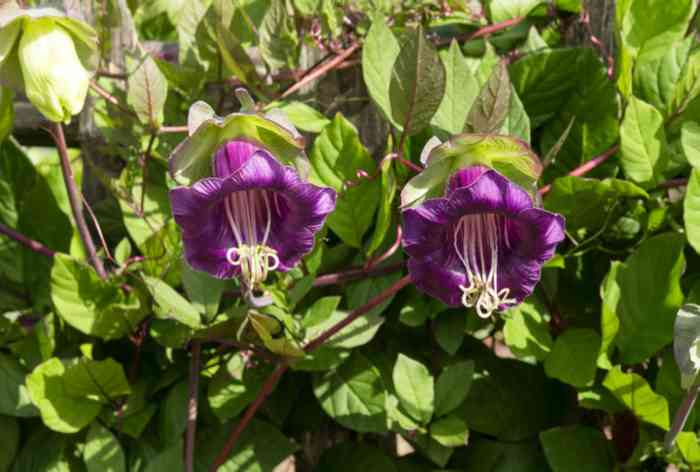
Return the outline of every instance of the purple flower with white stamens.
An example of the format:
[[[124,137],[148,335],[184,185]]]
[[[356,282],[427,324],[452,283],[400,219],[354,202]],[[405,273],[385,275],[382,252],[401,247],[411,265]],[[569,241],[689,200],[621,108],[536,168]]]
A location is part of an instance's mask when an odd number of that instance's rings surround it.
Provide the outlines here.
[[[449,179],[444,198],[429,199],[422,204],[403,212],[403,246],[409,256],[408,269],[417,287],[451,306],[475,307],[478,315],[487,318],[496,310],[502,310],[519,303],[531,293],[540,278],[542,265],[553,256],[557,244],[564,239],[564,220],[562,216],[534,207],[531,196],[523,189],[495,171],[482,166],[473,166],[458,171]]]
[[[243,140],[232,140],[220,147],[214,157],[212,177],[202,179],[190,187],[179,187],[169,191],[174,218],[182,229],[186,261],[195,269],[209,273],[218,278],[240,277],[247,290],[251,291],[259,286],[271,271],[288,271],[313,247],[315,234],[321,229],[326,217],[335,207],[336,195],[334,189],[318,187],[303,180],[295,170],[278,162],[267,150]]]

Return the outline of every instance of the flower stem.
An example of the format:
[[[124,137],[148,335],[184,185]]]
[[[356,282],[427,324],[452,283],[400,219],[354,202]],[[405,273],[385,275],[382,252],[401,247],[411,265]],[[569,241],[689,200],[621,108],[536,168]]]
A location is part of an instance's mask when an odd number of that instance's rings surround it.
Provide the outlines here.
[[[198,408],[199,371],[200,367],[201,345],[198,341],[193,341],[191,351],[191,360],[189,386],[188,415],[185,450],[185,472],[194,472],[194,456]]]
[[[616,144],[600,155],[593,158],[573,170],[566,175],[573,176],[579,177],[586,174],[606,161],[619,150],[619,144]],[[540,195],[544,195],[551,190],[551,184],[548,184],[539,190]]]
[[[224,446],[215,459],[213,464],[208,472],[216,472],[226,461],[240,436],[253,418],[255,414],[273,391],[276,384],[289,367],[288,361],[283,360],[266,380],[255,399],[246,410],[243,416],[231,432]],[[323,345],[330,338],[361,316],[393,296],[411,282],[410,276],[406,275],[362,306],[350,312],[348,316],[334,325],[304,346],[304,351],[308,353]]]
[[[1,223],[0,224],[0,233],[22,244],[33,251],[48,257],[53,257],[56,252],[48,248],[39,242],[31,239],[11,228]]]
[[[664,440],[664,446],[667,451],[671,450],[677,436],[682,430],[685,425],[699,393],[700,387],[696,385],[691,387],[687,392],[686,396],[676,413],[673,423]]]
[[[59,154],[63,179],[67,192],[72,213],[81,239],[88,256],[88,260],[95,269],[98,275],[103,279],[107,279],[107,274],[101,260],[97,255],[95,246],[86,224],[82,209],[81,197],[76,185],[71,167],[62,126],[60,123],[52,123],[52,136]]]

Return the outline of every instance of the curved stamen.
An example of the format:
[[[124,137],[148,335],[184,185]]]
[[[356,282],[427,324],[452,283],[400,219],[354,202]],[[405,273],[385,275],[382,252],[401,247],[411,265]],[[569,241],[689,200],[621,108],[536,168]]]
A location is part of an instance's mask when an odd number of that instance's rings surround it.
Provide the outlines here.
[[[504,217],[494,214],[476,214],[463,216],[456,224],[453,234],[453,245],[457,256],[464,266],[468,280],[468,285],[459,285],[462,292],[461,302],[465,307],[474,307],[478,315],[483,318],[487,318],[502,305],[516,304],[516,300],[509,297],[510,288],[498,288],[498,254],[501,243],[510,248]]]
[[[225,198],[224,205],[226,216],[234,236],[236,246],[229,249],[226,254],[226,259],[231,265],[240,267],[242,280],[248,289],[252,290],[265,281],[270,271],[276,270],[281,264],[276,250],[267,245],[271,229],[272,213],[268,191],[255,189],[233,193]],[[259,228],[263,222],[262,241],[259,241]]]

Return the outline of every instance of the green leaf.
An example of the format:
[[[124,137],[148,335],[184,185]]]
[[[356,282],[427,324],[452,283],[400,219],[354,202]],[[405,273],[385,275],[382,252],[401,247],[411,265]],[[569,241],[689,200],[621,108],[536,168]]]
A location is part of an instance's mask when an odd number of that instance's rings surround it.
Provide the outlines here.
[[[380,184],[378,180],[358,179],[357,171],[361,170],[372,176],[376,170],[376,165],[359,139],[356,128],[341,115],[337,114],[332,121],[315,140],[310,157],[312,168],[310,178],[312,183],[333,188],[339,193],[335,210],[327,219],[328,226],[348,245],[357,248],[362,247],[362,237],[371,225],[380,195]]]
[[[51,275],[51,299],[58,315],[70,325],[84,333],[106,339],[119,338],[133,331],[145,315],[136,296],[132,293],[125,294],[120,288],[99,278],[93,268],[64,254],[56,254]]]
[[[216,373],[208,385],[207,396],[212,411],[222,422],[233,418],[242,412],[247,405],[252,402],[271,370],[263,365],[255,366],[249,366],[241,355],[236,354],[221,368]]]
[[[396,38],[386,24],[386,19],[381,15],[377,15],[372,20],[372,24],[365,39],[362,51],[362,68],[363,78],[370,96],[387,118],[392,121],[392,110],[390,98],[390,87],[393,67],[401,49]],[[395,126],[400,127],[398,123],[391,121]]]
[[[316,470],[339,472],[355,472],[361,470],[383,472],[398,472],[395,463],[381,449],[367,444],[348,442],[344,442],[325,450],[322,455]]]
[[[675,86],[672,99],[667,110],[669,116],[673,115],[676,116],[682,114],[693,100],[700,95],[700,53],[696,50],[690,54],[686,63]]]
[[[113,434],[106,428],[95,422],[91,427],[86,438],[86,442],[83,452],[83,458],[88,472],[126,472],[126,461],[124,453],[119,442]]]
[[[324,343],[324,346],[336,349],[351,349],[366,344],[372,340],[383,323],[384,319],[376,313],[369,313],[356,319],[337,333]],[[320,322],[308,327],[305,338],[309,341],[319,336],[334,325],[344,319],[348,316],[348,312],[344,311],[334,310],[327,318]]]
[[[300,130],[315,133],[319,133],[332,121],[317,110],[302,102],[296,101],[290,101],[292,102],[272,103],[265,108],[268,110],[273,108],[283,112],[294,126]]]
[[[31,401],[25,383],[26,372],[16,360],[8,355],[0,353],[0,415],[5,415],[21,417],[29,417],[36,416],[38,413]]]
[[[541,308],[530,300],[507,310],[503,332],[506,344],[516,357],[523,360],[530,359],[542,361],[546,358],[551,350],[553,342],[549,330],[549,325],[543,317]]]
[[[612,470],[614,462],[611,447],[601,432],[591,427],[577,425],[572,426],[552,428],[539,434],[540,440],[549,464],[554,472],[567,472],[571,469],[572,464],[576,464],[576,470],[582,472],[595,472]]]
[[[440,468],[445,467],[453,453],[455,449],[443,445],[427,434],[417,433],[414,439],[417,450]]]
[[[687,121],[682,124],[680,141],[683,152],[687,160],[693,168],[700,169],[700,124],[693,121]]]
[[[655,59],[639,62],[634,66],[633,85],[634,95],[657,108],[665,114],[670,107],[676,84],[681,76],[682,69],[687,60],[693,38],[689,37],[676,43],[661,56]]]
[[[35,430],[23,447],[14,464],[13,472],[70,472],[75,469],[70,468],[68,453],[69,436],[62,434],[57,434],[44,428]]]
[[[429,154],[427,168],[408,182],[401,192],[401,207],[408,207],[420,204],[427,198],[442,196],[445,184],[451,174],[462,168],[472,165],[480,164],[496,170],[526,189],[534,189],[542,170],[541,162],[527,144],[515,138],[497,135],[462,134],[454,137],[449,141],[434,148]]]
[[[659,427],[665,430],[669,429],[669,413],[667,400],[662,396],[655,393],[641,376],[633,373],[624,373],[618,365],[609,371],[603,383],[604,387],[611,391],[613,395],[637,416],[640,420]]]
[[[542,142],[543,154],[556,144],[574,119],[570,132],[549,172],[558,175],[562,175],[607,150],[618,140],[618,102],[614,84],[608,79],[606,69],[595,52],[589,48],[565,48],[539,51],[526,56],[510,65],[510,78],[527,112],[533,129],[546,124],[543,129]]]
[[[671,342],[674,317],[683,300],[683,295],[680,285],[680,278],[685,266],[683,251],[685,239],[681,234],[667,233],[645,240],[618,270],[617,282],[620,290],[620,300],[617,311],[620,322],[620,328],[615,341],[621,352],[621,361],[626,364],[632,364],[643,361],[663,346]]]
[[[48,428],[61,433],[75,433],[91,423],[99,413],[103,403],[89,399],[70,396],[65,379],[67,368],[58,358],[52,358],[35,368],[33,372],[27,376],[27,387],[34,404],[39,408],[43,422]]]
[[[466,401],[458,408],[459,415],[464,418],[471,431],[477,431],[497,438],[504,441],[518,441],[527,438],[552,425],[552,421],[561,409],[557,407],[563,391],[553,386],[559,383],[547,379],[541,367],[537,368],[516,360],[495,360],[489,363],[488,370],[484,371],[477,364],[477,372],[474,377]]]
[[[438,377],[435,387],[435,416],[440,417],[451,412],[463,402],[469,393],[474,373],[474,361],[462,361],[457,363],[451,364],[446,366]]]
[[[665,168],[668,158],[666,139],[663,116],[652,106],[634,97],[630,98],[620,130],[620,160],[626,175],[632,180],[648,187],[658,183]]]
[[[241,435],[232,454],[219,468],[219,472],[262,472],[273,471],[286,458],[297,450],[298,446],[287,438],[277,429],[268,423],[253,419]],[[226,425],[212,430],[204,430],[197,434],[196,453],[196,470],[207,470],[211,465],[215,457],[221,450],[230,433],[230,427]],[[183,470],[182,467],[173,470]]]
[[[463,419],[456,416],[452,415],[442,418],[431,424],[429,429],[431,437],[441,445],[447,447],[459,447],[466,446],[468,441],[469,433],[468,427]]]
[[[14,94],[11,89],[1,86],[0,87],[0,142],[2,142],[11,132],[14,122],[14,111],[13,102]]]
[[[441,348],[450,355],[454,355],[459,349],[462,344],[465,333],[467,314],[462,310],[457,310],[453,311],[447,311],[436,318],[434,335]]]
[[[381,194],[372,238],[367,248],[367,254],[373,254],[391,234],[389,231],[392,225],[395,195],[398,187],[396,178],[390,160],[385,160],[380,164],[381,178],[380,182],[381,190]]]
[[[313,381],[314,393],[324,411],[336,421],[343,426],[358,432],[373,432],[380,433],[386,431],[386,391],[379,370],[365,357],[355,350],[349,359],[336,369],[320,374],[314,374]]]
[[[681,453],[684,459],[694,468],[700,467],[700,444],[696,435],[694,432],[680,432],[677,437],[676,442]]]
[[[129,395],[131,390],[122,366],[113,359],[109,358],[101,361],[97,361],[85,359],[72,363],[66,367],[64,376],[65,388],[66,393],[72,397],[81,398],[106,404],[110,404],[112,399],[122,396]]]
[[[161,280],[156,278],[143,275],[143,279],[151,295],[162,310],[161,317],[167,319],[173,319],[191,328],[196,329],[201,327],[201,320],[198,311],[183,297],[171,287]]]
[[[492,23],[497,23],[514,18],[527,16],[528,13],[541,3],[544,3],[543,0],[488,0],[488,7]]]
[[[491,134],[501,129],[507,116],[510,107],[512,87],[508,75],[508,71],[505,62],[500,61],[493,69],[490,77],[479,93],[472,105],[467,118],[467,124],[464,131],[478,133]]]
[[[465,449],[462,461],[460,461],[461,470],[471,471],[473,470],[493,472],[540,472],[550,470],[542,452],[541,447],[537,441],[530,440],[517,442],[501,442],[485,438],[476,437],[470,442],[469,447]]]
[[[662,0],[642,0],[629,2],[628,7],[622,14],[622,20],[619,24],[621,37],[624,48],[629,50],[633,57],[638,58],[639,62],[650,61],[663,55],[677,41],[683,38],[688,27],[688,23],[693,13],[695,3],[691,0],[676,0],[669,3]],[[663,9],[664,15],[658,18],[653,17],[649,12],[658,11],[659,7]]]
[[[14,460],[19,448],[20,438],[20,430],[17,421],[13,418],[2,416],[0,416],[0,442],[3,446],[0,450],[0,472],[8,472]]]
[[[401,278],[401,272],[395,272],[384,276],[370,279],[368,278],[350,283],[346,291],[348,309],[354,310],[366,304],[373,298],[382,292],[387,289]],[[362,317],[368,317],[371,321],[374,316],[382,314],[386,308],[390,305],[395,296],[392,296],[369,311]]]
[[[673,345],[674,358],[680,372],[682,388],[687,390],[692,386],[700,369],[700,359],[698,348],[700,345],[700,306],[688,303],[682,306],[676,315],[676,319],[674,324]]]
[[[136,68],[130,73],[127,85],[127,102],[134,111],[142,123],[156,129],[163,123],[164,107],[168,91],[168,83],[153,59],[147,53],[136,61]]]
[[[401,405],[410,416],[422,424],[427,424],[430,420],[434,411],[434,379],[425,365],[400,353],[393,370],[392,377],[396,394],[400,401]]]
[[[601,339],[597,333],[590,329],[569,329],[557,338],[551,352],[544,362],[545,371],[548,376],[577,387],[583,387],[592,383],[595,376],[597,360],[600,351]]]
[[[183,455],[183,450],[182,440],[168,447],[153,457],[146,465],[145,472],[152,472],[184,470]]]
[[[246,85],[253,88],[262,86],[262,82],[256,71],[255,66],[248,55],[233,31],[221,24],[217,24],[216,28],[217,42],[223,63],[230,73]]]
[[[294,23],[294,19],[288,14],[285,0],[272,0],[269,5],[259,29],[260,50],[266,62],[274,69],[278,69],[286,66],[292,69],[296,66],[299,50],[298,45],[299,39]]]
[[[394,121],[402,126],[404,133],[410,136],[417,133],[426,127],[440,106],[445,90],[445,68],[432,44],[424,35],[422,29],[418,28],[414,31],[410,32],[408,37],[402,45],[393,67],[389,91],[391,110],[391,115]]]
[[[158,414],[158,433],[161,443],[168,446],[172,444],[181,443],[182,435],[186,428],[188,417],[188,381],[185,380],[178,383],[169,390],[161,407]]]
[[[600,323],[601,333],[601,355],[599,359],[599,366],[608,369],[612,367],[609,359],[614,346],[614,342],[619,330],[620,322],[617,314],[617,310],[620,298],[620,288],[618,284],[618,272],[623,263],[616,261],[612,261],[609,271],[601,285],[601,319]]]
[[[619,203],[622,198],[648,198],[648,194],[642,189],[633,183],[623,180],[610,178],[602,180],[569,176],[556,179],[553,184],[550,192],[545,200],[545,208],[550,211],[562,214],[566,217],[566,223],[568,231],[575,231],[581,228],[586,228],[594,230],[603,226],[614,206]]]
[[[463,131],[467,120],[467,115],[479,92],[479,84],[462,53],[457,41],[453,40],[449,49],[441,50],[439,54],[445,68],[445,92],[439,107],[431,121],[432,125],[442,130],[450,135],[459,133]]]
[[[685,228],[688,241],[696,252],[700,252],[700,171],[693,169],[688,180],[688,184],[684,198],[683,207],[683,215]]]
[[[511,135],[519,138],[528,143],[530,143],[531,137],[531,123],[523,104],[513,87],[511,85],[511,95],[509,108],[502,125],[498,133],[506,135]]]
[[[193,269],[187,264],[183,264],[182,281],[185,291],[190,301],[191,306],[200,313],[205,315],[206,319],[211,320],[218,314],[220,300],[227,283],[223,280],[215,278],[204,272],[197,271]]]

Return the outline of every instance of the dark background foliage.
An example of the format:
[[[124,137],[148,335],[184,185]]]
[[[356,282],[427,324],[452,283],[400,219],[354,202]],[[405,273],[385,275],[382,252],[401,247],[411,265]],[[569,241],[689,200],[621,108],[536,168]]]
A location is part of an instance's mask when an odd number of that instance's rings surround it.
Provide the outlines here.
[[[689,334],[674,339],[689,360],[678,367],[673,356],[674,320],[681,305],[700,301],[700,180],[693,167],[700,164],[700,52],[697,48],[697,4],[691,0],[447,0],[443,1],[343,0],[146,1],[102,0],[58,5],[92,24],[98,33],[100,62],[83,112],[66,127],[67,148],[45,131],[48,126],[21,94],[0,91],[0,471],[109,471],[218,470],[235,471],[529,471],[696,470],[700,463],[693,398],[698,321],[688,308]],[[246,88],[260,113],[279,108],[304,135],[314,183],[335,187],[340,199],[314,249],[297,269],[267,280],[276,305],[266,315],[249,314],[236,281],[219,281],[190,269],[183,261],[180,233],[171,216],[167,190],[176,184],[167,173],[167,158],[187,134],[188,109],[202,99],[223,116],[250,105],[235,89]],[[410,283],[398,242],[399,194],[419,170],[421,149],[433,135],[443,140],[467,132],[511,135],[529,144],[545,166],[536,191],[544,207],[567,217],[567,239],[544,269],[541,284],[526,302],[486,321],[469,309],[451,309],[417,291]],[[62,177],[58,151],[65,151],[85,200],[83,213],[105,273],[90,267]],[[662,447],[677,411],[689,415],[672,448]]]

